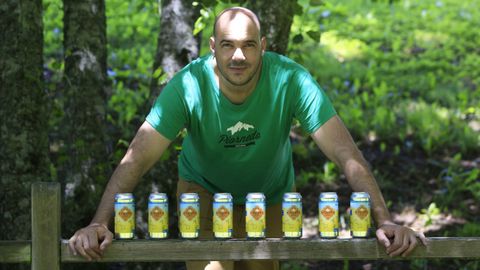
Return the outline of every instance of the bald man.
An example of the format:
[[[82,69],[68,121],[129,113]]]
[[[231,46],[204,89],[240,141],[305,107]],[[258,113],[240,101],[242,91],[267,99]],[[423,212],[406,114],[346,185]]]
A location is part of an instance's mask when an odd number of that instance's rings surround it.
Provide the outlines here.
[[[252,11],[237,6],[222,11],[215,20],[213,36],[210,40],[211,54],[195,60],[176,74],[161,93],[129,147],[126,154],[112,175],[91,224],[77,231],[69,241],[71,251],[90,260],[98,260],[114,237],[107,227],[112,217],[115,193],[132,192],[142,176],[153,166],[182,129],[186,128],[187,132],[178,162],[179,176],[177,195],[188,192],[199,193],[201,222],[200,239],[212,239],[212,197],[214,193],[225,192],[232,193],[234,200],[234,238],[245,238],[245,196],[251,192],[263,192],[267,199],[267,237],[281,237],[281,200],[284,193],[294,190],[294,174],[289,134],[293,119],[297,119],[313,139],[321,151],[341,168],[353,190],[367,192],[371,195],[372,211],[377,227],[376,236],[391,256],[408,255],[418,243],[417,237],[425,244],[426,240],[423,234],[417,233],[406,227],[395,224],[392,220],[379,188],[365,160],[324,92],[306,69],[284,56],[266,51],[266,40],[261,35],[259,19]],[[279,269],[279,261],[246,261],[187,262],[187,269]]]

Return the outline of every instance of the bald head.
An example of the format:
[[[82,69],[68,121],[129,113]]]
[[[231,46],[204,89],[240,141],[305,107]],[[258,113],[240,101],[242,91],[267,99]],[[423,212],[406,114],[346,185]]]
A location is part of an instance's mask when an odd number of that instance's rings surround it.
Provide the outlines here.
[[[240,7],[231,7],[233,8],[228,8],[224,10],[216,17],[215,22],[213,28],[213,36],[216,37],[217,35],[217,29],[222,22],[229,22],[234,20],[239,16],[245,16],[247,17],[253,22],[257,29],[260,37],[261,30],[260,29],[260,23],[258,18],[256,14],[250,10],[246,8]]]

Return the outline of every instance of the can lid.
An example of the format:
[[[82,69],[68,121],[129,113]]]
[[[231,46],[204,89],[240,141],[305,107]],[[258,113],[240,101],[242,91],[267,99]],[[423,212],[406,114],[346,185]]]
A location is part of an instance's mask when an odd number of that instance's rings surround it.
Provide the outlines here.
[[[368,193],[366,192],[354,192],[351,194],[351,198],[353,199],[358,198],[365,198],[370,199],[370,197]]]
[[[321,194],[320,192],[319,198],[322,199],[338,199],[337,193],[335,192],[322,192]]]
[[[124,199],[133,198],[133,193],[116,193],[115,195],[115,199]]]
[[[215,202],[217,200],[222,200],[231,201],[233,197],[232,196],[230,193],[216,193],[214,194],[214,198]]]
[[[168,197],[166,193],[151,193],[149,197],[149,201],[152,202],[163,202],[168,201]]]
[[[199,199],[199,195],[196,193],[182,193],[180,197],[181,200],[186,199]]]
[[[257,200],[261,199],[263,200],[265,199],[265,195],[262,193],[248,193],[246,197],[247,201],[250,200]]]
[[[301,199],[302,197],[300,193],[294,192],[286,192],[288,193],[284,193],[283,197],[284,201],[286,199]]]

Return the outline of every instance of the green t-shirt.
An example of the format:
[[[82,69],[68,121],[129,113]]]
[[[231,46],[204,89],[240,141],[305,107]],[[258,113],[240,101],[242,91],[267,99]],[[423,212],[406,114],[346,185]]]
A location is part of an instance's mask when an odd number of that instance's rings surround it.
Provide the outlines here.
[[[214,59],[212,55],[207,55],[192,62],[175,75],[161,93],[146,119],[156,130],[168,139],[173,140],[184,127],[187,131],[178,163],[180,177],[188,181],[194,181],[213,193],[220,192],[230,192],[236,204],[244,203],[248,192],[263,192],[269,204],[280,202],[284,193],[291,190],[294,179],[291,144],[288,137],[293,119],[297,118],[306,132],[312,133],[336,113],[328,98],[318,84],[304,68],[288,58],[272,52],[266,52],[263,57],[261,74],[255,90],[251,94],[241,105],[232,104],[220,91],[215,79],[212,63]]]

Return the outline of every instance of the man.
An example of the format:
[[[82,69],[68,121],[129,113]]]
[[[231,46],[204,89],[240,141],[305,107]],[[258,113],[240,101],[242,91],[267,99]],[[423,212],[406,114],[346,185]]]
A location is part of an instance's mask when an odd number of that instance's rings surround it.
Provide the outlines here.
[[[69,241],[71,251],[75,254],[79,253],[89,260],[100,258],[104,250],[112,242],[112,234],[107,227],[112,217],[114,194],[132,191],[144,173],[152,167],[183,127],[188,131],[179,160],[179,179],[176,196],[186,192],[197,192],[200,197],[201,226],[200,239],[212,238],[212,194],[216,192],[231,192],[236,204],[234,211],[234,237],[245,237],[244,210],[245,195],[250,192],[264,192],[267,198],[267,237],[281,237],[281,200],[283,193],[294,190],[294,177],[289,132],[292,121],[296,117],[326,156],[342,168],[353,190],[369,192],[372,203],[372,212],[378,228],[376,235],[390,256],[407,255],[417,246],[417,236],[426,245],[426,238],[408,228],[393,223],[377,184],[366,162],[326,96],[315,81],[305,69],[288,58],[266,51],[266,39],[260,35],[260,24],[255,14],[248,9],[237,7],[224,10],[215,20],[214,35],[210,40],[211,55],[195,60],[176,75],[161,93],[145,122],[140,128],[123,159],[111,177],[96,213],[90,225],[76,232]],[[279,269],[278,261],[242,261],[238,262],[187,262],[187,269]]]

